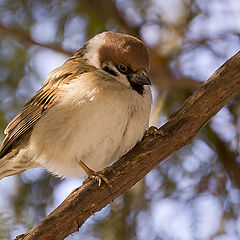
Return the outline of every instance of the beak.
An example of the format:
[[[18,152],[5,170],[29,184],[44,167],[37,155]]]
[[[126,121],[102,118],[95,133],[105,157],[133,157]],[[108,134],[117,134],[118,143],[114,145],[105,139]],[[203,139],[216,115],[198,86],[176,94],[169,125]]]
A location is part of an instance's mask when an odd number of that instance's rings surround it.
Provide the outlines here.
[[[130,80],[131,81],[138,84],[145,85],[151,85],[150,79],[149,78],[145,70],[140,70],[136,72],[132,74],[131,73]]]

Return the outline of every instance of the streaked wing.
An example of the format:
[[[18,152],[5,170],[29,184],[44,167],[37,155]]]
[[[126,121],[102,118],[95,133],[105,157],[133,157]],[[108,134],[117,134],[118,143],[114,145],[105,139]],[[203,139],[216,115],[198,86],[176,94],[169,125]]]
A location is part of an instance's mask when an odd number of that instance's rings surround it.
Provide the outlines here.
[[[8,150],[16,141],[18,139],[26,132],[36,124],[36,123],[41,117],[46,110],[50,108],[58,101],[59,95],[57,92],[60,91],[58,87],[62,82],[68,81],[71,77],[72,73],[68,73],[54,79],[46,84],[37,92],[35,96],[30,99],[25,105],[23,109],[8,125],[4,132],[7,135],[1,145],[0,152],[0,159],[4,156]]]

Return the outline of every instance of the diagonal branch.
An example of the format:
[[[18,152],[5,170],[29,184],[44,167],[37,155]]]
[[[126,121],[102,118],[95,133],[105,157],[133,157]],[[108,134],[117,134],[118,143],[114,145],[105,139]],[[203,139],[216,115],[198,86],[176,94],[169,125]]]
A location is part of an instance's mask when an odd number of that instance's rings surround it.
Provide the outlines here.
[[[0,32],[2,32],[7,35],[10,36],[26,45],[35,45],[52,50],[65,54],[71,56],[73,53],[71,51],[65,50],[61,47],[56,45],[50,44],[44,44],[36,41],[32,39],[28,33],[23,31],[16,28],[8,27],[0,23]]]
[[[109,172],[105,175],[109,180],[112,186],[112,191],[110,192],[104,183],[99,188],[96,183],[92,181],[87,182],[77,189],[72,192],[54,211],[41,222],[27,233],[17,237],[17,239],[25,240],[42,239],[63,239],[72,233],[78,231],[79,227],[92,215],[96,212],[100,210],[124,192],[133,186],[156,166],[166,158],[182,147],[190,143],[201,128],[229,101],[240,92],[240,51],[223,65],[189,98],[185,102],[181,108],[175,113],[171,117],[167,123],[161,128],[167,135],[163,137],[158,135],[155,139],[151,136],[146,137],[121,159],[112,165]]]
[[[193,89],[199,86],[201,82],[188,78],[182,78],[178,79],[172,76],[168,68],[163,62],[163,58],[156,53],[156,49],[152,49],[148,46],[151,57],[151,71],[150,76],[155,86],[161,91],[165,90],[170,91],[173,89]],[[13,38],[18,41],[27,46],[35,45],[40,47],[45,48],[70,56],[74,53],[69,50],[65,50],[60,46],[55,44],[41,43],[33,39],[28,32],[15,28],[4,25],[0,22],[0,33],[2,33]],[[136,29],[130,28],[127,24],[117,11],[115,4],[110,6],[115,6],[114,11],[112,11],[112,15],[114,13],[120,24],[129,33],[133,34],[137,36],[138,35]],[[92,6],[95,6],[93,1],[92,5],[89,6],[92,11]],[[90,3],[86,4],[86,1],[84,6],[87,8]],[[159,76],[161,76],[161,81],[158,81]],[[101,7],[107,7],[104,3]],[[100,11],[94,12],[99,15]],[[161,68],[158,67],[161,63]],[[105,10],[101,12],[106,12]]]

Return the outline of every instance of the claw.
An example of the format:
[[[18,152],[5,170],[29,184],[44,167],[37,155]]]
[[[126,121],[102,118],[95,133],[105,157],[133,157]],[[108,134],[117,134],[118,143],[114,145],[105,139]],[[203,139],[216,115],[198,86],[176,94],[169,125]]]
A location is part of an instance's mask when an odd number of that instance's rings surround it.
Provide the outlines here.
[[[165,136],[168,134],[166,133],[161,129],[156,128],[158,127],[152,126],[147,130],[146,129],[144,136],[154,135],[153,136],[155,139],[157,136],[158,135]]]
[[[90,168],[86,166],[86,164],[81,161],[79,161],[80,166],[81,166],[88,176],[88,178],[94,180],[98,182],[98,186],[100,187],[102,182],[103,181],[107,186],[110,191],[111,191],[112,187],[112,186],[106,177],[103,175],[105,171],[104,170],[100,172],[96,172],[91,169]]]
[[[102,180],[99,176],[93,175],[87,177],[89,177],[89,178],[98,182],[98,186],[102,185],[101,184],[101,180]]]

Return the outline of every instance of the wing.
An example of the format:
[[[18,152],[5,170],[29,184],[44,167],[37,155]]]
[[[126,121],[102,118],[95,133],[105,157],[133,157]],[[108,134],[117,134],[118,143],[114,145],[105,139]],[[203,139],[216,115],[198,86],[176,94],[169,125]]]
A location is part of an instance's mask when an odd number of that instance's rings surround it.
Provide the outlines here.
[[[45,112],[50,108],[59,100],[60,96],[59,91],[61,91],[61,85],[68,84],[71,80],[84,73],[97,70],[96,68],[87,64],[81,59],[84,48],[82,48],[67,61],[61,66],[51,72],[44,83],[43,87],[37,92],[35,96],[30,99],[25,105],[23,109],[8,125],[4,132],[6,134],[7,134],[1,145],[0,150],[0,158],[2,158],[8,151],[17,141],[22,135],[32,128]]]
[[[48,80],[42,88],[37,92],[35,96],[30,99],[25,105],[22,111],[9,123],[4,132],[7,135],[3,141],[1,145],[0,152],[0,158],[2,158],[6,153],[19,138],[31,128],[32,128],[41,117],[46,110],[50,108],[58,101],[59,97],[58,91],[60,91],[59,86],[62,82],[68,81],[71,77],[72,73],[65,73],[58,77],[54,77],[50,82],[48,78]]]

